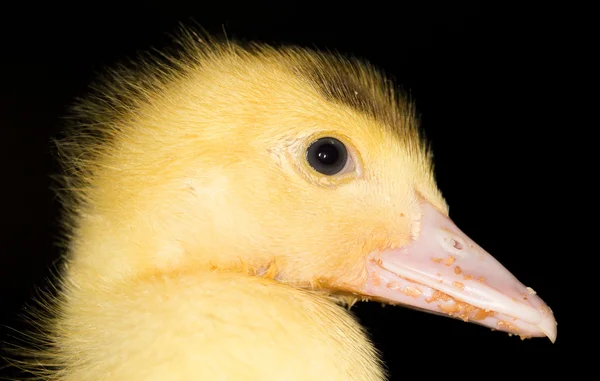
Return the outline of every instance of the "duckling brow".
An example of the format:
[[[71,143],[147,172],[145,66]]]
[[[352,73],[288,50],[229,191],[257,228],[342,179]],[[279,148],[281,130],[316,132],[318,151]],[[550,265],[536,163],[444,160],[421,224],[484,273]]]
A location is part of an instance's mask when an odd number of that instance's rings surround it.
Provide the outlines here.
[[[399,109],[392,83],[371,66],[358,62],[348,61],[340,59],[331,59],[324,58],[308,66],[302,74],[319,93],[328,101],[348,107],[362,114],[368,115],[375,120],[391,128],[397,127],[402,118],[400,114],[403,110]]]
[[[373,120],[383,129],[388,131],[405,147],[413,152],[414,156],[429,163],[430,158],[430,150],[425,138],[419,128],[419,122],[415,107],[408,96],[397,88],[391,79],[387,77],[380,71],[370,64],[356,59],[348,59],[334,55],[321,55],[316,58],[312,56],[308,64],[296,73],[302,77],[326,100],[335,104],[344,106],[369,117]]]

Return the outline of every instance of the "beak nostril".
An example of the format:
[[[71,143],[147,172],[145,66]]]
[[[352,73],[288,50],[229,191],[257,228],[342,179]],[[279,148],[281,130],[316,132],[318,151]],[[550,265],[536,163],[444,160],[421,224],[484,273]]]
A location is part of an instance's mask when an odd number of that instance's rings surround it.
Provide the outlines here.
[[[452,247],[457,250],[462,250],[463,248],[463,247],[462,243],[450,237],[446,237],[445,240],[446,243],[451,247]]]
[[[454,248],[458,250],[462,250],[463,247],[461,243],[460,242],[453,239],[452,240],[452,244]]]

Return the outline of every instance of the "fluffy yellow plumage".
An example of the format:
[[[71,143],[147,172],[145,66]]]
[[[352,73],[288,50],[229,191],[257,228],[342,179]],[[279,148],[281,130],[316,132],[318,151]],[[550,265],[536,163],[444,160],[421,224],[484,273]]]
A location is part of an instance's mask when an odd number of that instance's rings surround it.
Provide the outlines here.
[[[386,299],[363,288],[372,276],[366,266],[372,253],[404,247],[421,233],[421,204],[428,203],[443,217],[448,209],[434,182],[430,155],[418,131],[413,105],[395,93],[385,78],[367,64],[298,48],[277,49],[201,40],[191,33],[183,33],[183,54],[144,64],[132,70],[119,70],[99,88],[95,97],[81,103],[77,111],[79,124],[59,146],[64,156],[69,253],[61,279],[61,297],[50,310],[44,351],[36,354],[40,374],[51,380],[273,380],[380,380],[386,378],[379,357],[358,323],[340,304],[352,304],[356,297]],[[347,147],[350,159],[342,173],[331,177],[318,172],[307,162],[306,148],[321,137],[335,137]]]

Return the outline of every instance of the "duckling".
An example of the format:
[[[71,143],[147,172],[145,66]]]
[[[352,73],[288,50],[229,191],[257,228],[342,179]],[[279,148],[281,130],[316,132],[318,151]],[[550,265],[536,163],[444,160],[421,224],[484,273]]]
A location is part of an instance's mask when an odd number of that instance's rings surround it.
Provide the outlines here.
[[[75,107],[80,122],[59,145],[65,170],[64,183],[68,250],[58,283],[59,297],[43,302],[47,309],[34,323],[45,328],[31,371],[47,380],[76,381],[125,380],[383,380],[387,378],[379,353],[347,307],[362,299],[404,305],[528,337],[556,338],[556,322],[548,305],[456,226],[448,216],[448,207],[434,180],[431,151],[419,131],[415,107],[381,72],[366,62],[296,47],[274,47],[202,38],[191,32],[181,33],[181,54],[143,61],[133,69],[117,69],[92,96]]]

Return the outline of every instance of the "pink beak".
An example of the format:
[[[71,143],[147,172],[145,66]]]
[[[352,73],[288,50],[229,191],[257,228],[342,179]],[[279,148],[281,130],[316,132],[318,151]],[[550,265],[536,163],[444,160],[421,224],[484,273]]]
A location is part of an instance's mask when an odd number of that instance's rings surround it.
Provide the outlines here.
[[[369,278],[361,293],[395,304],[402,304],[433,313],[443,314],[521,336],[522,338],[547,336],[553,343],[557,338],[557,324],[551,310],[531,288],[526,287],[493,257],[462,232],[451,220],[427,203],[423,203],[419,237],[404,247],[371,254],[368,263]]]

